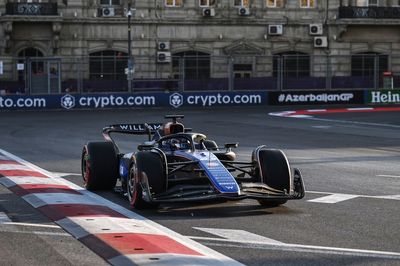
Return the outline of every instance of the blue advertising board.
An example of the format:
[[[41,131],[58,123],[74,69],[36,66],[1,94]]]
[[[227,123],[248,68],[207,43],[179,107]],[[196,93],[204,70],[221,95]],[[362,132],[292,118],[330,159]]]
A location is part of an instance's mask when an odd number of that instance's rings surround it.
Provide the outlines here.
[[[194,106],[199,107],[228,106],[258,106],[267,104],[267,92],[245,91],[247,92],[186,92],[164,93],[136,93],[138,94],[122,93],[90,94],[37,95],[6,95],[0,96],[0,110],[37,110],[60,109],[68,110],[81,109],[131,108],[164,107],[178,108]]]

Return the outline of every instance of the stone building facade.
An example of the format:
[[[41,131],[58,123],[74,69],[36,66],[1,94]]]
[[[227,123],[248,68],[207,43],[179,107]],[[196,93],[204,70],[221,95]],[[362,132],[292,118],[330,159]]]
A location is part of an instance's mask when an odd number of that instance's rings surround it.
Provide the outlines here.
[[[369,54],[379,55],[374,64],[384,71],[400,72],[400,38],[400,1],[396,0],[111,0],[66,0],[30,1],[6,0],[0,2],[0,59],[2,63],[1,81],[27,80],[37,68],[37,61],[46,61],[44,72],[50,75],[50,69],[56,68],[60,84],[68,79],[100,79],[108,75],[109,79],[125,79],[126,60],[129,53],[128,44],[128,19],[126,15],[129,7],[134,8],[131,19],[131,53],[135,63],[134,79],[162,79],[171,77],[179,79],[183,76],[194,79],[207,78],[276,77],[278,72],[292,71],[301,76],[323,77],[330,73],[339,76],[350,76],[356,72],[355,65],[363,72],[368,58],[360,57],[359,61],[354,55]],[[100,58],[110,56],[115,64],[111,69],[103,69],[108,65]],[[279,58],[286,55],[293,55],[295,59],[282,63]],[[34,60],[31,66],[23,59],[28,57]],[[60,85],[48,92],[58,92]]]

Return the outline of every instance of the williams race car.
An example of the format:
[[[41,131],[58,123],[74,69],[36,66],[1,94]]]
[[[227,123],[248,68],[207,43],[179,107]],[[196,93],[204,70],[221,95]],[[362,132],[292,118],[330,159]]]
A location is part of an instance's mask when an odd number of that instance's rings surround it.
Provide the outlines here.
[[[305,189],[300,171],[296,168],[292,170],[285,155],[281,150],[269,149],[265,146],[255,147],[250,162],[236,161],[236,155],[232,149],[238,147],[238,143],[226,143],[222,151],[213,140],[207,139],[206,135],[194,132],[179,122],[183,115],[167,115],[166,118],[173,120],[163,124],[159,123],[146,124],[121,124],[108,126],[103,129],[104,142],[89,142],[83,147],[81,166],[84,185],[88,190],[111,190],[115,188],[118,179],[120,179],[123,193],[127,194],[132,208],[149,208],[156,207],[161,203],[239,200],[248,198],[257,200],[263,206],[275,206],[283,204],[292,199],[302,199],[305,195]],[[148,135],[148,140],[138,146],[136,152],[122,154],[112,137],[112,133],[117,133],[137,135]]]

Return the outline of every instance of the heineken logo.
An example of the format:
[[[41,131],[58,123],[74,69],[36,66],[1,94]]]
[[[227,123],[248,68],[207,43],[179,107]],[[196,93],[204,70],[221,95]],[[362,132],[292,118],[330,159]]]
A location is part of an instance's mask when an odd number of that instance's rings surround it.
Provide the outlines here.
[[[395,91],[372,91],[370,94],[370,103],[375,103],[377,104],[382,103],[386,103],[390,104],[399,103],[400,105],[400,91],[393,90]]]

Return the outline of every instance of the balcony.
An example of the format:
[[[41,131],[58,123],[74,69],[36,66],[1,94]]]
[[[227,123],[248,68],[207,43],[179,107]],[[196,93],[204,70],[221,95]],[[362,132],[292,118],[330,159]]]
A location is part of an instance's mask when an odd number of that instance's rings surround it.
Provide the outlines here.
[[[400,7],[367,7],[345,6],[340,6],[339,9],[339,18],[342,19],[400,19]]]
[[[6,15],[10,15],[31,16],[57,16],[58,14],[58,8],[57,3],[7,3],[6,6]]]

